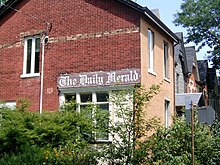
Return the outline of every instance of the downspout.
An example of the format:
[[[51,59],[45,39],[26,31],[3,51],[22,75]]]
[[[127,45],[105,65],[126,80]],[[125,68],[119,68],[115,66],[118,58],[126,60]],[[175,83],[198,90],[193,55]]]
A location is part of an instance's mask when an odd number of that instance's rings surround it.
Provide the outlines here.
[[[174,115],[175,117],[177,113],[176,108],[176,74],[175,59],[175,47],[179,44],[179,40],[178,42],[174,42],[173,49],[173,74],[174,72],[173,77],[173,85],[174,93],[173,91],[174,95],[173,103],[174,111]]]
[[[42,39],[42,61],[41,74],[41,78],[40,93],[40,114],[42,114],[42,110],[43,98],[43,91],[44,77],[44,62],[45,50],[45,46],[48,42],[48,35],[47,37],[44,33]]]
[[[52,24],[42,19],[35,16],[21,11],[11,7],[11,5],[13,5],[14,2],[10,3],[12,4],[7,5],[6,6],[3,2],[2,4],[2,0],[0,0],[0,7],[3,6],[4,6],[24,15],[32,18],[41,22],[45,23],[46,27],[42,35],[42,61],[41,78],[40,95],[40,115],[42,112],[42,106],[43,90],[43,79],[44,63],[44,47],[48,42],[49,39],[47,35],[51,30],[52,28]],[[0,12],[0,15],[2,15],[2,12]]]

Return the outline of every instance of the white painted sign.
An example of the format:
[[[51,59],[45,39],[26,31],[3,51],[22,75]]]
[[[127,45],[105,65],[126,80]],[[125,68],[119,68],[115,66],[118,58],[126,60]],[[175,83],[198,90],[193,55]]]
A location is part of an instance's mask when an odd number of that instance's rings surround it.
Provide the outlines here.
[[[106,86],[120,84],[120,85],[133,84],[140,83],[140,69],[127,69],[129,70],[124,70],[105,72],[94,72],[82,73],[68,74],[60,75],[58,78],[58,88],[62,88],[79,87],[83,87],[102,86]]]

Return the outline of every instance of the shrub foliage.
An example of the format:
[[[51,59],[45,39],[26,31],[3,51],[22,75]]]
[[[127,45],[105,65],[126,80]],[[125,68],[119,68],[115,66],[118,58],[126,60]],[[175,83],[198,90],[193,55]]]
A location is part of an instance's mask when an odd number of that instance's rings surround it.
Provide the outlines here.
[[[117,92],[110,98],[113,106],[117,109],[115,113],[117,118],[117,122],[110,121],[108,113],[103,113],[98,106],[90,105],[80,113],[76,111],[76,103],[72,100],[61,108],[61,112],[46,112],[42,114],[27,111],[28,105],[26,101],[22,101],[17,110],[11,110],[6,107],[0,107],[0,164],[8,164],[12,165],[23,164],[31,165],[44,164],[70,165],[75,164],[79,165],[89,164],[94,165],[101,161],[110,164],[132,164],[136,165],[141,164],[156,164],[161,165],[180,164],[191,164],[192,155],[191,152],[191,125],[187,124],[185,120],[175,118],[172,126],[165,128],[159,125],[158,120],[154,118],[146,120],[146,114],[144,106],[148,104],[152,97],[159,92],[159,85],[153,85],[148,92],[140,87],[134,88],[134,90]],[[220,161],[220,122],[217,120],[211,127],[195,122],[195,162],[199,165],[204,165],[208,164],[217,165]],[[96,142],[93,136],[94,131],[98,134],[103,133],[108,133],[111,137],[112,141],[105,143]],[[149,136],[148,131],[154,130],[154,134]],[[95,111],[96,115],[90,115]],[[97,122],[94,124],[94,117]],[[110,125],[105,125],[107,121]],[[126,100],[134,100],[130,102]]]

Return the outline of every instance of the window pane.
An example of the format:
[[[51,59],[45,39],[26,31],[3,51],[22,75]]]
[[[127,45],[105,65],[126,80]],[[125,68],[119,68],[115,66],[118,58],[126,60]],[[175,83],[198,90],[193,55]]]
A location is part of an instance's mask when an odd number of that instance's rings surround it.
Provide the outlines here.
[[[179,93],[179,75],[180,74],[176,73],[176,93]]]
[[[151,45],[151,30],[148,30],[148,47],[150,51]]]
[[[72,100],[72,101],[76,101],[76,95],[74,94],[68,94],[66,95],[65,96],[65,102],[68,102]]]
[[[151,32],[152,31],[148,30],[148,67],[150,70],[151,66]]]
[[[40,61],[39,57],[40,53],[39,52],[35,52],[35,73],[39,73],[39,59]]]
[[[90,118],[92,118],[92,110],[93,110],[91,106],[89,105],[80,105],[80,113],[81,113],[86,116]]]
[[[31,60],[32,46],[32,39],[28,39],[27,42],[27,62],[26,69],[26,73],[30,73],[31,71]]]
[[[109,99],[109,94],[107,93],[97,93],[97,102],[107,102]]]
[[[92,93],[88,93],[82,94],[81,92],[80,96],[81,100],[81,103],[86,102],[91,102],[92,100]]]
[[[85,108],[89,105],[80,105],[80,110],[83,111],[87,109]]]
[[[167,78],[169,78],[169,67],[168,54],[168,47],[167,43],[164,43],[164,69],[165,75],[163,75]]]
[[[102,105],[98,105],[101,110],[105,110],[108,111],[109,109],[109,104],[100,104]]]
[[[109,134],[106,132],[99,132],[101,133],[96,133],[96,140],[108,140],[109,138],[108,139]]]
[[[72,110],[76,111],[77,107],[76,101],[75,97],[76,98],[74,94],[68,94],[66,95],[65,93],[65,103],[64,110],[69,111],[74,111]]]
[[[100,132],[96,132],[96,139],[99,140],[108,140],[109,137],[107,136],[109,136],[108,131],[109,125],[108,121],[109,123],[109,104],[101,104],[99,105],[98,105],[101,110],[99,115],[97,116],[96,123],[99,128],[100,128]],[[99,118],[100,116],[100,120]]]
[[[40,53],[40,38],[36,38],[35,43],[35,49],[36,47],[35,52],[35,73],[39,73],[39,67]]]
[[[153,50],[154,48],[154,34],[149,28],[148,33],[148,68],[152,70],[153,70],[153,66],[154,60],[153,62],[154,58],[153,60],[154,56],[153,58],[154,54]]]
[[[40,38],[36,38],[35,41],[35,52],[40,52]]]
[[[165,101],[164,107],[165,111],[165,127],[168,127],[169,125],[169,112],[170,114],[169,109],[170,102],[166,100]]]

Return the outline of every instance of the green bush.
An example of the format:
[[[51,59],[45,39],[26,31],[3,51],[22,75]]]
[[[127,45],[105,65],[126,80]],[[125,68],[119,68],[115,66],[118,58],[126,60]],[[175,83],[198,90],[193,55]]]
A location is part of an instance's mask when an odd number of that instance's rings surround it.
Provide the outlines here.
[[[86,148],[80,149],[81,148],[76,149],[76,147],[73,143],[72,145],[61,146],[58,148],[49,149],[45,152],[44,157],[44,164],[63,165],[85,165],[89,164],[93,165],[98,163],[97,162],[95,158],[97,156],[96,152],[97,153],[94,149],[94,148],[87,146]]]
[[[101,159],[104,160],[110,164],[120,164],[118,165],[125,164],[146,164],[148,155],[147,149],[148,133],[158,127],[159,123],[159,119],[153,118],[146,120],[146,115],[144,111],[145,107],[154,96],[159,92],[160,86],[158,85],[152,85],[148,92],[143,88],[138,86],[130,90],[119,91],[114,93],[110,99],[113,104],[116,108],[115,115],[118,119],[117,118],[117,123],[110,124],[109,128],[109,132],[112,138],[113,143],[104,144],[100,147],[103,152]],[[131,104],[128,101],[133,100]],[[109,123],[113,123],[110,120]]]
[[[1,110],[0,133],[0,155],[4,153],[10,153],[16,151],[14,150],[19,150],[20,147],[25,144],[36,145],[40,147],[57,147],[61,145],[70,144],[75,142],[80,139],[80,144],[85,146],[86,142],[83,138],[83,134],[81,134],[80,130],[89,131],[91,132],[92,126],[92,122],[89,121],[89,119],[81,114],[76,113],[75,111],[71,112],[64,112],[44,113],[40,115],[36,113],[30,112],[26,112],[5,110]]]
[[[189,124],[184,120],[175,119],[174,125],[168,128],[162,128],[158,129],[156,133],[153,135],[148,143],[148,148],[151,155],[149,158],[149,162],[156,164],[166,165],[173,164],[191,164],[192,160],[192,150],[191,141],[192,137],[191,130],[191,124]],[[197,122],[195,124],[195,133],[194,137],[195,141],[194,143],[195,149],[195,164],[208,165],[212,164],[217,165],[220,160],[220,139],[214,135],[209,126],[201,124]]]
[[[38,165],[43,164],[44,158],[44,149],[40,148],[36,146],[23,145],[22,147],[21,145],[19,152],[15,151],[15,152],[10,154],[8,153],[3,154],[0,158],[0,164],[3,165]]]
[[[95,160],[92,153],[96,153],[91,148],[88,150],[89,146],[87,141],[83,132],[92,132],[93,127],[91,116],[88,115],[88,113],[78,113],[74,110],[75,108],[75,103],[63,105],[61,112],[46,112],[42,114],[31,112],[27,112],[28,105],[27,101],[23,101],[19,106],[18,109],[13,111],[6,107],[2,107],[0,111],[0,164],[51,164],[49,163],[58,164],[73,164],[73,162],[85,162],[87,159],[92,162]],[[59,149],[59,157],[56,157],[55,149]],[[50,153],[48,159],[47,156],[48,152]],[[66,154],[69,153],[76,153],[75,154]]]
[[[191,125],[180,119],[175,119],[173,125],[168,128],[159,127],[151,137],[147,136],[147,131],[151,131],[158,127],[158,121],[154,119],[146,121],[143,112],[144,103],[148,103],[153,96],[157,94],[159,86],[154,86],[147,92],[140,88],[135,91],[125,91],[117,93],[111,100],[117,108],[116,116],[120,119],[117,123],[113,123],[106,127],[106,120],[109,120],[109,114],[104,113],[93,105],[89,106],[80,113],[75,112],[76,104],[72,101],[61,108],[61,112],[49,112],[41,114],[30,112],[26,112],[27,106],[26,101],[24,106],[21,105],[19,110],[12,111],[7,108],[0,108],[0,164],[11,165],[24,164],[31,165],[43,164],[47,165],[52,164],[62,165],[83,164],[96,164],[98,159],[114,164],[152,164],[165,165],[176,164],[180,165],[191,164],[191,160],[192,156],[191,151]],[[220,124],[217,120],[211,127],[200,124],[196,121],[195,124],[195,163],[198,165],[217,165],[220,161]],[[98,143],[92,138],[87,136],[92,136],[92,132],[96,132],[103,133],[108,132],[111,136],[114,142],[102,143]],[[124,97],[128,97],[129,92],[131,97],[135,99],[131,106],[120,103],[126,101]],[[95,109],[96,113],[95,117],[96,121],[96,125],[94,125],[91,113]]]

